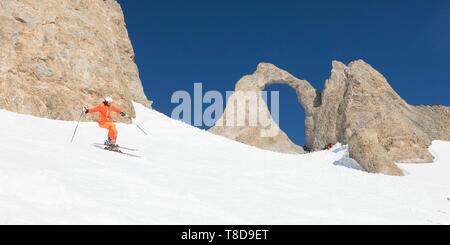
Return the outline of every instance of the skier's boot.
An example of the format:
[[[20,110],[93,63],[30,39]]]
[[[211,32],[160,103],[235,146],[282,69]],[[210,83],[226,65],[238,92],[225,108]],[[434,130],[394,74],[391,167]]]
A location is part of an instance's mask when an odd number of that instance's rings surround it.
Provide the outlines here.
[[[109,139],[105,142],[106,147],[105,149],[113,151],[117,151],[119,150],[115,140],[112,140],[111,138],[107,138]]]
[[[105,142],[104,144],[107,146],[115,146],[116,145],[116,141],[111,139],[112,138],[108,138]]]

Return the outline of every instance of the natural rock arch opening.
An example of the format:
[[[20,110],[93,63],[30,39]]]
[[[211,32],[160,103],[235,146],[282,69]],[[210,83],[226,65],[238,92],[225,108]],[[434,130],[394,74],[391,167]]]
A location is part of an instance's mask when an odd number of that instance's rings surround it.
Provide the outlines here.
[[[262,92],[267,93],[267,98],[264,99],[275,122],[277,123],[281,130],[285,132],[293,143],[301,147],[306,147],[306,130],[305,125],[306,117],[305,110],[301,104],[299,103],[297,91],[287,84],[279,83],[268,84]]]

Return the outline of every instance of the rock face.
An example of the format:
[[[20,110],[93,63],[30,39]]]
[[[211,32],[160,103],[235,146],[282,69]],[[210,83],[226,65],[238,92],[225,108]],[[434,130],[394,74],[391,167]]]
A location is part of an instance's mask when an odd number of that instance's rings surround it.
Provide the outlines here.
[[[135,101],[150,107],[151,103],[145,96],[134,59],[134,52],[126,29],[123,15],[119,4],[114,0],[44,0],[40,1],[20,0],[0,0],[0,108],[21,113],[54,119],[67,120],[78,119],[82,105],[94,106],[106,95],[111,96],[117,101],[117,105],[122,107],[133,116],[134,110],[131,102]]]
[[[450,108],[435,106],[417,107],[409,105],[395,92],[384,77],[364,61],[360,60],[351,63],[347,66],[337,61],[333,62],[333,68],[330,78],[326,81],[324,90],[319,94],[307,81],[297,79],[288,73],[268,64],[260,64],[255,74],[244,78],[245,89],[260,91],[270,84],[281,83],[290,85],[298,93],[299,101],[305,109],[306,115],[306,125],[307,147],[312,150],[321,150],[326,144],[341,142],[349,145],[350,154],[356,160],[369,172],[396,175],[402,175],[402,171],[394,164],[403,162],[420,163],[432,162],[433,158],[428,149],[433,140],[450,140]],[[243,135],[247,144],[259,146],[259,142],[278,142],[278,138],[261,139],[262,134],[248,133],[256,127],[242,128],[227,127],[220,124],[214,127],[211,132],[239,140]],[[280,150],[277,144],[273,147],[269,143],[264,145],[264,149],[285,152]],[[231,113],[227,106],[223,119]],[[238,84],[237,91],[241,88],[242,79]]]
[[[351,63],[348,67],[339,62],[333,62],[333,70],[330,79],[326,82],[322,97],[321,105],[317,110],[314,117],[314,138],[309,144],[313,149],[317,149],[326,142],[341,142],[348,143],[354,134],[368,135],[372,138],[377,138],[378,142],[392,161],[400,163],[404,162],[421,163],[432,162],[433,158],[428,149],[433,140],[450,140],[450,108],[442,107],[414,107],[405,102],[392,88],[384,77],[368,64],[361,60]],[[357,151],[354,146],[350,153]]]
[[[378,140],[378,136],[375,132],[365,131],[361,131],[353,134],[349,141],[349,150],[351,147],[350,156],[351,158],[356,160],[361,166],[369,172],[375,173],[379,173],[391,175],[400,176],[404,173],[397,167],[392,159],[387,155],[385,150]]]

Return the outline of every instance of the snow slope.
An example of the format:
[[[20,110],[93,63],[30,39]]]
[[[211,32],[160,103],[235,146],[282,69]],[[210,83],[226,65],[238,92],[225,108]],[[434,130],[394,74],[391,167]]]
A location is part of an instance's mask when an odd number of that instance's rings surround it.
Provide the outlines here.
[[[138,116],[136,120],[151,136],[145,136],[133,125],[118,125],[120,135],[119,144],[139,148],[142,158],[134,158],[98,149],[90,144],[97,142],[103,142],[106,132],[94,123],[81,123],[75,144],[69,144],[76,123],[41,119],[0,110],[0,224],[450,224],[450,157],[450,142],[435,141],[431,149],[437,157],[436,164],[420,165],[401,165],[408,174],[405,178],[370,174],[360,170],[357,164],[349,159],[346,147],[339,146],[332,150],[304,155],[287,155],[260,150],[222,138],[173,120],[155,111],[136,105]]]

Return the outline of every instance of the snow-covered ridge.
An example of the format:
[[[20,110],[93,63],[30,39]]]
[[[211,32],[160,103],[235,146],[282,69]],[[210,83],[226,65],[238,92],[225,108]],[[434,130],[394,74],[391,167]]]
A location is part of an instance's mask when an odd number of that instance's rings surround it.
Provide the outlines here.
[[[450,142],[435,141],[430,149],[437,158],[435,164],[419,165],[400,165],[409,174],[405,177],[394,177],[369,174],[360,170],[358,165],[350,160],[345,146],[338,146],[331,150],[303,155],[289,155],[260,150],[209,133],[171,119],[157,112],[135,103],[137,114],[136,122],[148,132],[150,136],[145,136],[133,125],[118,124],[120,145],[141,149],[138,153],[143,158],[134,158],[98,149],[91,144],[103,141],[107,133],[95,123],[81,123],[74,144],[69,143],[76,123],[43,119],[0,110],[0,224],[450,224],[450,203],[447,199],[450,195]]]

